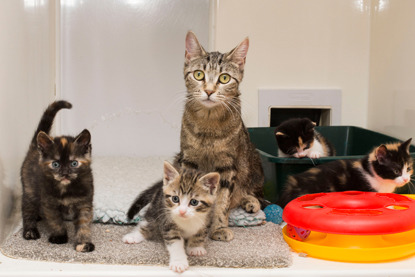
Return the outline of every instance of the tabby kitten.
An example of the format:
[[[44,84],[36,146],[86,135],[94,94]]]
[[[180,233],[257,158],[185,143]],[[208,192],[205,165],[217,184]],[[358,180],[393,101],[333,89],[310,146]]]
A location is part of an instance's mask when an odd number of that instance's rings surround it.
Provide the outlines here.
[[[260,158],[249,138],[248,134],[241,117],[241,106],[239,84],[242,80],[245,62],[249,44],[248,37],[235,48],[229,52],[224,54],[217,52],[206,52],[199,43],[194,33],[188,32],[186,38],[184,76],[187,89],[187,99],[182,120],[180,146],[180,152],[175,158],[175,167],[193,168],[206,172],[219,172],[221,176],[220,185],[216,202],[210,237],[215,240],[221,240],[228,241],[233,239],[233,233],[228,227],[229,210],[240,206],[248,212],[257,212],[261,207],[263,196],[263,184],[264,178]]]
[[[56,113],[61,109],[69,109],[73,106],[65,101],[58,101],[51,104],[46,110],[43,115],[30,145],[29,150],[21,168],[21,179],[23,187],[22,207],[23,227],[23,237],[28,240],[35,240],[41,237],[37,228],[37,222],[38,218],[44,218],[50,230],[49,242],[56,244],[67,243],[68,237],[64,222],[64,216],[73,213],[76,233],[75,246],[76,251],[83,252],[89,252],[94,250],[94,245],[91,241],[90,225],[92,220],[93,206],[93,179],[91,167],[91,137],[89,131],[85,129],[76,137],[64,136],[52,138],[49,134]]]
[[[128,216],[131,220],[136,213],[143,209],[142,213],[142,219],[135,230],[122,238],[125,243],[138,243],[144,240],[154,240],[163,239],[170,256],[169,268],[178,273],[185,271],[189,267],[186,254],[197,256],[205,255],[206,251],[204,245],[207,235],[207,231],[211,218],[212,206],[216,197],[216,193],[220,177],[218,173],[210,173],[203,175],[199,172],[192,170],[184,170],[179,173],[170,163],[164,162],[164,176],[163,181],[156,184],[141,193],[131,206],[128,212]]]
[[[401,143],[397,143],[381,145],[373,150],[370,154],[359,160],[339,160],[319,165],[297,175],[289,176],[284,186],[284,190],[278,204],[283,207],[292,200],[303,195],[308,194],[324,192],[355,191],[370,191],[384,193],[392,193],[396,188],[401,187],[408,183],[413,173],[413,161],[409,153],[411,139]]]
[[[335,155],[335,151],[331,143],[315,130],[316,123],[307,118],[294,118],[285,121],[278,126],[275,131],[275,134],[278,145],[280,157],[292,157],[301,158],[306,157],[313,158],[317,158]]]

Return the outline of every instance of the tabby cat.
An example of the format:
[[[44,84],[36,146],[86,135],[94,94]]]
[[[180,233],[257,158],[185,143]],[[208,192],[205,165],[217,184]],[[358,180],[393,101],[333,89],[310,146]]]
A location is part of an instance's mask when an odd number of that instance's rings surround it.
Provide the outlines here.
[[[413,161],[409,153],[411,139],[401,143],[396,143],[381,145],[373,150],[370,154],[359,160],[339,160],[319,165],[297,175],[289,176],[284,186],[284,190],[278,204],[283,207],[292,200],[300,196],[307,194],[324,192],[355,191],[369,191],[385,193],[391,193],[397,188],[401,187],[409,182],[413,173]]]
[[[301,158],[306,157],[313,158],[317,158],[335,155],[335,151],[331,143],[315,130],[316,123],[307,118],[294,118],[285,121],[278,126],[275,131],[276,138],[278,145],[280,157],[292,157]]]
[[[203,175],[199,172],[185,169],[179,173],[170,163],[164,162],[164,176],[163,181],[156,184],[141,193],[131,206],[128,212],[128,217],[131,219],[141,210],[142,219],[135,230],[122,238],[125,243],[138,243],[144,240],[163,240],[170,255],[169,268],[176,272],[182,272],[189,268],[186,254],[197,256],[205,255],[206,251],[204,245],[207,235],[207,231],[210,223],[212,209],[215,199],[220,177],[218,173],[210,173]]]
[[[91,168],[91,136],[88,130],[84,130],[76,137],[64,136],[52,138],[48,135],[52,126],[55,115],[61,109],[69,109],[73,106],[65,101],[58,101],[50,104],[43,115],[30,145],[29,150],[21,168],[21,179],[23,187],[22,207],[23,227],[23,237],[28,240],[35,240],[41,237],[37,228],[37,221],[40,217],[45,219],[50,231],[49,242],[56,244],[67,243],[68,237],[63,218],[73,213],[76,233],[75,242],[75,250],[81,252],[89,252],[94,250],[94,245],[91,241],[90,225],[92,220],[93,206],[93,178]]]
[[[187,89],[187,99],[182,120],[180,146],[180,152],[175,158],[175,167],[193,168],[206,172],[219,172],[221,176],[220,185],[216,202],[210,235],[211,239],[228,241],[233,239],[233,233],[228,227],[228,220],[230,209],[240,206],[248,212],[257,212],[261,207],[263,196],[263,185],[264,177],[260,157],[250,139],[241,117],[241,106],[239,86],[243,76],[245,61],[249,45],[248,37],[235,48],[229,52],[224,54],[217,52],[206,52],[199,43],[194,33],[188,32],[186,38],[184,73],[185,82]]]

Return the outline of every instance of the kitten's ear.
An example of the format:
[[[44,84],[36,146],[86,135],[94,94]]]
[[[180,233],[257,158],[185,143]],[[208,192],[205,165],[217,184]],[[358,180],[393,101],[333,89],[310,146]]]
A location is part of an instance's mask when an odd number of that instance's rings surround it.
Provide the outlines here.
[[[400,147],[400,148],[404,149],[409,155],[409,151],[411,144],[412,138],[409,139],[401,144]]]
[[[286,136],[286,134],[282,132],[278,131],[277,131],[275,135],[278,136]]]
[[[42,131],[40,131],[37,136],[37,146],[40,151],[44,153],[45,152],[46,152],[48,148],[52,146],[54,143],[52,138],[44,132]]]
[[[185,59],[189,61],[195,58],[206,55],[206,52],[200,44],[195,34],[191,31],[189,31],[186,36],[186,40],[185,47],[186,48],[185,53]]]
[[[377,160],[380,164],[382,164],[384,163],[388,153],[388,151],[385,145],[381,144],[375,151],[375,155]]]
[[[227,59],[229,59],[235,62],[239,65],[240,69],[242,70],[244,67],[249,46],[249,40],[247,36],[236,48],[235,48],[229,52],[228,56],[227,54]]]
[[[179,174],[178,172],[169,162],[165,161],[164,162],[164,169],[163,182],[164,186],[166,186],[172,183],[175,178],[180,175]]]
[[[83,154],[90,152],[91,148],[90,141],[91,143],[91,136],[90,132],[86,129],[85,129],[75,138],[74,143],[75,144],[82,149],[84,153]]]
[[[310,131],[314,131],[314,129],[317,124],[314,122],[308,119],[307,120],[306,130]]]
[[[216,192],[219,185],[220,178],[220,174],[215,172],[211,173],[209,173],[201,177],[199,181],[200,181],[205,189],[210,192],[211,195],[214,195]]]

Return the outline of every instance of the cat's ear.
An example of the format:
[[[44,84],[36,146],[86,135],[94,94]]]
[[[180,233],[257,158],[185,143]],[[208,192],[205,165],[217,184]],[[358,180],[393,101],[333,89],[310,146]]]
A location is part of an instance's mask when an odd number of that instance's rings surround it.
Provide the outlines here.
[[[229,59],[237,63],[238,64],[240,69],[242,70],[244,67],[249,46],[249,39],[247,38],[245,38],[239,45],[232,50],[231,50],[227,56],[227,59]]]
[[[163,182],[164,186],[166,186],[170,185],[179,174],[178,172],[169,162],[165,161],[164,162],[164,167]]]
[[[286,136],[286,134],[282,132],[278,131],[274,134],[277,136]]]
[[[37,146],[39,150],[43,153],[47,152],[47,151],[54,143],[52,138],[44,132],[42,131],[40,131],[37,136]]]
[[[400,147],[402,149],[409,154],[409,150],[411,145],[412,138],[409,139],[401,144]]]
[[[74,143],[76,146],[82,149],[83,154],[88,153],[91,151],[91,136],[90,132],[86,129],[85,129],[75,138]]]
[[[211,195],[214,195],[216,192],[219,185],[220,178],[220,174],[219,173],[213,172],[214,173],[209,173],[201,177],[200,180],[199,180],[205,189],[205,190],[209,191]]]
[[[200,57],[206,55],[206,52],[200,44],[195,34],[191,31],[189,31],[186,36],[186,40],[185,47],[186,48],[185,53],[185,59],[189,61],[195,58]]]
[[[314,129],[317,124],[314,122],[308,119],[307,120],[306,130],[309,131],[314,131]]]
[[[385,145],[381,144],[375,151],[375,155],[377,160],[380,164],[383,164],[385,161],[387,157],[388,151]]]

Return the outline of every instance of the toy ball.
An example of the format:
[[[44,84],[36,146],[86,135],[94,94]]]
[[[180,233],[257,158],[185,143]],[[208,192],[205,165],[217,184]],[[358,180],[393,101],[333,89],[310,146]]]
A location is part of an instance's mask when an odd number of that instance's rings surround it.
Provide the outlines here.
[[[289,237],[296,240],[301,241],[305,240],[310,234],[310,230],[308,230],[294,226],[287,224],[287,232]]]
[[[271,222],[276,224],[280,224],[282,221],[282,219],[283,209],[279,206],[275,204],[270,204],[272,205],[268,205],[264,210],[264,212],[266,216],[266,221]]]

